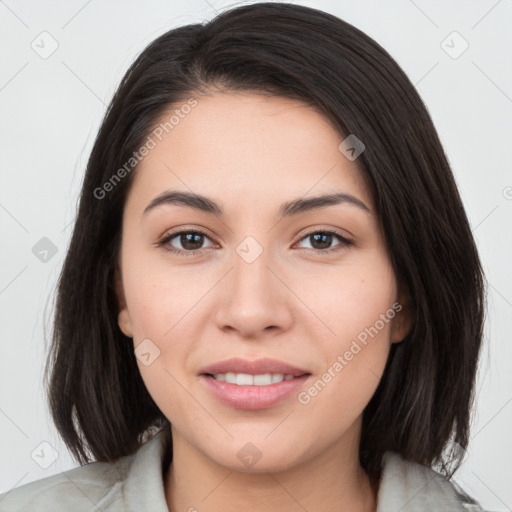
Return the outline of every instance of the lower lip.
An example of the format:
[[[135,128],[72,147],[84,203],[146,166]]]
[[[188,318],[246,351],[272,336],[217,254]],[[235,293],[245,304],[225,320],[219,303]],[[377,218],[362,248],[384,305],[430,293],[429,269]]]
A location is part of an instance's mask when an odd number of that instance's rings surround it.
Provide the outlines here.
[[[282,402],[293,393],[299,391],[306,380],[312,375],[307,374],[288,380],[284,380],[278,383],[266,385],[240,385],[228,383],[224,381],[219,381],[208,375],[200,375],[200,379],[206,386],[219,400],[225,404],[238,409],[256,410],[269,408]]]

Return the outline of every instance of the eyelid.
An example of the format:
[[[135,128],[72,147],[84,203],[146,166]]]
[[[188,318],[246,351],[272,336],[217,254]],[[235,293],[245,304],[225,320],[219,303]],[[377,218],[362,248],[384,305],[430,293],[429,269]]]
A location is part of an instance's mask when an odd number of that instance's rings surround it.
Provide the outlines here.
[[[299,239],[299,241],[306,236],[319,232],[329,232],[334,233],[343,238],[354,242],[355,237],[352,233],[344,229],[334,227],[326,225],[314,225],[303,229],[297,236]]]

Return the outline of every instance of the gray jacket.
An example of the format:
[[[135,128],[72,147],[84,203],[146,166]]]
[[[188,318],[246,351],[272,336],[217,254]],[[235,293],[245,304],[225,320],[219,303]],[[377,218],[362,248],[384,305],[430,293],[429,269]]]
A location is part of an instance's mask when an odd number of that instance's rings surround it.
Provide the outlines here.
[[[0,512],[79,512],[83,511],[108,512],[168,512],[164,491],[163,466],[165,432],[161,431],[141,446],[135,454],[124,457],[114,463],[94,462],[20,486],[0,495]],[[446,479],[432,469],[404,460],[397,453],[388,452],[384,455],[382,476],[377,499],[377,512],[445,512],[484,511],[480,507],[464,504],[454,486]]]

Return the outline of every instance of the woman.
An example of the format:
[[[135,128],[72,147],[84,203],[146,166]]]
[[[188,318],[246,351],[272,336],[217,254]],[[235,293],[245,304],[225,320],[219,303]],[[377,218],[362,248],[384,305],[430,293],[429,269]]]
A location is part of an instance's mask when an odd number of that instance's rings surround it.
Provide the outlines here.
[[[226,11],[208,23],[172,29],[149,45],[126,73],[105,116],[87,166],[78,215],[59,284],[53,343],[47,364],[49,404],[58,430],[81,467],[19,487],[0,497],[0,510],[216,511],[245,510],[431,511],[482,510],[476,503],[450,480],[469,441],[469,423],[484,314],[484,278],[472,234],[445,154],[427,110],[407,77],[385,50],[355,27],[320,10],[281,3],[258,3]]]

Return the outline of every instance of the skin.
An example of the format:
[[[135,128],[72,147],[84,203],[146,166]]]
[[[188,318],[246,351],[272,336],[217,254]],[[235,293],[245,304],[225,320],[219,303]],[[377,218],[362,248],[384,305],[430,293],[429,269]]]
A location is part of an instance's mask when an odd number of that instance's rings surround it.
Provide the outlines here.
[[[362,413],[378,386],[392,343],[400,342],[411,328],[405,296],[399,292],[371,195],[356,161],[349,161],[337,148],[344,138],[320,113],[297,101],[238,92],[217,92],[209,96],[195,96],[199,104],[141,161],[125,204],[119,274],[117,284],[120,307],[119,326],[137,347],[146,338],[161,352],[148,367],[138,360],[141,375],[152,398],[172,424],[173,460],[164,480],[169,511],[266,511],[376,511],[376,496],[358,460]],[[206,365],[235,356],[252,359],[272,356],[311,372],[306,390],[349,348],[360,332],[373,324],[398,301],[403,307],[308,404],[301,404],[294,393],[279,405],[256,411],[236,409],[219,402],[201,383],[197,373]],[[370,213],[349,204],[332,205],[279,221],[278,208],[284,201],[334,192],[349,193],[367,204]],[[143,215],[144,208],[158,195],[170,189],[201,193],[220,203],[225,211],[224,218],[177,205],[162,205]],[[193,246],[205,251],[191,256],[173,254],[157,243],[170,233],[197,228],[208,233]],[[249,264],[235,250],[248,235],[255,239],[264,252]],[[323,246],[307,235],[331,229],[353,238],[353,244],[347,247],[335,236]],[[247,442],[255,444],[262,458],[249,468],[236,455]],[[187,252],[179,235],[166,245]],[[315,253],[314,249],[338,246],[334,253]]]

